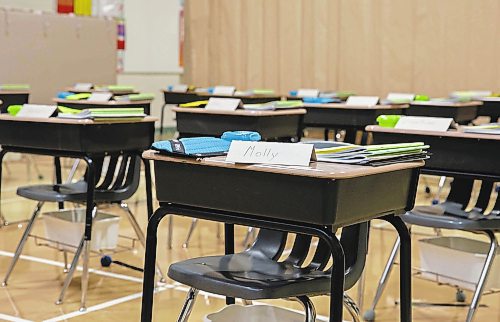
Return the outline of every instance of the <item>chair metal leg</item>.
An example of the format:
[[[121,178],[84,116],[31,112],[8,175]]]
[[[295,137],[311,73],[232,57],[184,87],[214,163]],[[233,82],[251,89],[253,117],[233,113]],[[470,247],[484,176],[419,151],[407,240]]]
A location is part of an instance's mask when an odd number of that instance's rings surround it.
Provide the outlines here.
[[[34,210],[31,218],[27,225],[22,237],[17,247],[13,258],[12,259],[9,267],[3,281],[2,286],[6,286],[9,278],[14,268],[17,263],[20,256],[27,240],[32,229],[35,221],[44,203],[44,202],[39,201],[36,206]]]
[[[360,311],[359,307],[356,304],[353,299],[349,297],[345,292],[344,295],[344,301],[343,303],[348,312],[353,319],[353,322],[361,322]]]
[[[177,322],[187,322],[192,311],[196,298],[198,294],[198,290],[193,288],[191,288],[188,292],[183,307],[179,316],[177,320]]]
[[[130,209],[126,203],[121,203],[120,206],[121,209],[124,210],[130,223],[134,230],[139,241],[144,248],[145,246],[145,237],[143,232],[139,225],[135,216]],[[158,261],[156,264],[156,272],[160,278],[160,282],[164,283],[165,282],[165,278],[163,273],[159,266]]]
[[[193,218],[191,224],[190,228],[188,232],[188,234],[185,241],[182,246],[183,248],[187,248],[189,247],[189,243],[193,233],[196,228],[197,224],[198,224],[198,220],[197,218]]]
[[[497,249],[498,243],[494,234],[492,231],[485,231],[485,233],[490,239],[490,247],[486,258],[485,263],[481,272],[480,277],[475,290],[469,310],[467,315],[466,322],[471,322],[473,319],[476,311],[478,307],[479,303],[481,297],[490,271],[493,264]]]
[[[358,307],[362,310],[364,301],[365,285],[365,276],[366,270],[363,270],[363,271],[358,281],[358,285],[357,298]]]
[[[64,266],[63,272],[66,273],[68,272],[68,255],[66,250],[63,250]]]
[[[77,249],[75,253],[70,267],[59,296],[56,302],[57,306],[58,305],[62,304],[64,299],[65,293],[73,277],[75,271],[77,267],[80,256],[82,252],[82,250],[84,246],[85,237],[83,235],[82,238]]]
[[[173,216],[169,216],[168,221],[168,228],[167,245],[168,249],[172,249],[173,245]]]
[[[304,309],[305,313],[305,322],[315,322],[316,320],[316,311],[314,305],[310,299],[306,296],[299,296],[295,298],[299,303],[301,303]]]
[[[89,273],[89,269],[90,247],[90,240],[88,240],[84,238],[83,243],[83,254],[82,258],[83,262],[83,267],[81,279],[81,295],[80,312],[82,312],[86,311],[86,302],[88,289]]]
[[[244,240],[242,244],[243,247],[247,247],[254,239],[253,237],[255,236],[255,228],[253,227],[248,227],[247,232],[247,233]]]
[[[390,255],[383,272],[378,284],[376,291],[376,293],[371,306],[364,314],[364,319],[367,321],[375,321],[375,309],[384,291],[388,281],[391,272],[395,262],[396,257],[398,253],[400,245],[400,238],[398,237],[395,242]]]

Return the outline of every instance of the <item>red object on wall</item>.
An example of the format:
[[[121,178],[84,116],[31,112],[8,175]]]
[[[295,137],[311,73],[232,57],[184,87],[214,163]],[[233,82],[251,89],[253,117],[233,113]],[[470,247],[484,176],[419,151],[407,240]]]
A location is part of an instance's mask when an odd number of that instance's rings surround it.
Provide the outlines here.
[[[60,13],[73,13],[74,11],[74,1],[72,0],[58,0],[57,5],[57,12]]]

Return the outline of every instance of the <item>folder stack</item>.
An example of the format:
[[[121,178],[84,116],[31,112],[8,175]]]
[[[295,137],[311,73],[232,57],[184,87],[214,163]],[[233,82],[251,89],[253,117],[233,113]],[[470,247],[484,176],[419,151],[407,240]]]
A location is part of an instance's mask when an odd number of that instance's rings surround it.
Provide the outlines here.
[[[313,142],[318,161],[349,164],[378,166],[396,163],[417,161],[418,160],[424,160],[429,158],[426,150],[430,147],[422,142],[374,145],[364,146],[335,142]]]

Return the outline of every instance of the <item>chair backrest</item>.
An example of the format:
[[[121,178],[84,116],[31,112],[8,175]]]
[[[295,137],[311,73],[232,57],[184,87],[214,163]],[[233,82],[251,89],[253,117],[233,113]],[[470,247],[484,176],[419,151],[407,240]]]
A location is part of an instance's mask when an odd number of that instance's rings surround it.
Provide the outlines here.
[[[451,184],[450,192],[447,198],[447,201],[452,201],[461,204],[463,210],[467,207],[471,198],[473,192],[474,186],[474,180],[470,178],[458,178],[456,177]],[[475,207],[480,209],[484,211],[488,206],[490,202],[492,192],[494,188],[498,189],[495,181],[487,180],[482,180],[480,189],[478,197],[476,202]],[[495,211],[500,209],[500,200],[497,196],[496,202],[494,207]]]
[[[357,224],[343,228],[340,241],[344,250],[346,267],[345,286],[345,290],[350,289],[359,279],[364,268],[368,246],[368,238],[369,222]],[[261,229],[254,243],[246,252],[257,254],[277,261],[282,255],[285,248],[287,237],[287,233],[273,230]],[[283,261],[298,267],[302,267],[312,247],[312,237],[307,235],[297,234],[290,252]],[[327,267],[331,257],[331,252],[329,246],[320,238],[312,259],[306,268],[310,270],[324,271]]]
[[[117,202],[128,199],[136,192],[139,186],[140,176],[140,166],[141,160],[139,156],[135,154],[121,153],[122,154],[108,156],[104,158],[99,158],[93,162],[95,162],[95,172],[96,192],[95,197],[96,201],[105,202]]]

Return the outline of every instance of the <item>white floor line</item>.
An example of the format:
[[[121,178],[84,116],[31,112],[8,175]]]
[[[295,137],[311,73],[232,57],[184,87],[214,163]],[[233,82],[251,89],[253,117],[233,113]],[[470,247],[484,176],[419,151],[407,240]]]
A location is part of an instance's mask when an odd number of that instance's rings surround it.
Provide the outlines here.
[[[118,279],[125,280],[138,283],[143,283],[143,278],[134,277],[122,274],[108,272],[96,269],[90,268],[89,273]],[[21,255],[20,258],[21,259],[44,264],[64,268],[64,263],[52,260],[26,255]],[[4,251],[0,249],[0,256],[13,257],[14,253]],[[81,266],[77,266],[77,271],[82,271],[83,268]]]
[[[6,321],[19,322],[32,322],[34,321],[24,319],[17,317],[4,314],[0,313],[0,320]]]
[[[77,311],[72,312],[43,321],[44,322],[53,322],[62,321],[79,316],[111,307],[112,306],[124,303],[133,300],[137,299],[142,297],[142,291],[137,293],[132,294],[119,298],[115,299],[95,305],[87,308],[87,310],[83,312]],[[156,288],[156,293],[164,291],[168,289],[176,288],[174,285],[166,284]]]

